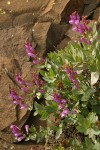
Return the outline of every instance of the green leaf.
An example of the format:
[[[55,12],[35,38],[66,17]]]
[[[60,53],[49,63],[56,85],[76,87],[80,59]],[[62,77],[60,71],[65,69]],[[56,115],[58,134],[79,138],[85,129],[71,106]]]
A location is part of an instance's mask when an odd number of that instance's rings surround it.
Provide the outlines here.
[[[56,103],[49,106],[46,106],[46,111],[49,113],[55,113],[58,109],[58,104]]]
[[[90,96],[94,94],[95,90],[96,89],[90,88],[89,89],[88,88],[86,92],[85,90],[83,97],[82,95],[81,101],[89,101],[89,98],[92,97]]]
[[[44,70],[40,70],[40,74],[43,76],[45,76],[46,72]]]
[[[36,102],[34,104],[35,109],[38,113],[39,114],[41,115],[45,109],[45,107],[44,106],[39,104]]]
[[[97,122],[98,118],[95,113],[91,112],[93,113],[89,113],[88,117],[87,115],[87,121],[88,119],[91,124],[93,123],[93,124]]]
[[[93,126],[93,131],[94,135],[100,135],[100,131],[96,125],[94,128]]]
[[[86,132],[86,128],[85,127],[81,125],[82,126],[77,126],[76,129],[81,133],[85,133]]]
[[[62,133],[62,127],[58,128],[58,129],[56,133],[55,138],[56,140],[60,138],[60,136]]]
[[[94,132],[92,128],[91,128],[87,129],[87,131],[85,133],[85,135],[89,135],[89,138],[93,138],[94,134]]]
[[[85,120],[85,118],[80,114],[77,115],[78,121],[78,122],[80,125],[84,125],[83,124]]]
[[[98,142],[97,142],[94,147],[94,150],[100,150],[100,143]]]
[[[41,116],[41,120],[46,120],[48,117],[48,113],[45,111],[43,111]]]
[[[93,31],[93,34],[95,34],[97,29],[96,24],[97,26],[97,23],[93,23],[92,27]]]

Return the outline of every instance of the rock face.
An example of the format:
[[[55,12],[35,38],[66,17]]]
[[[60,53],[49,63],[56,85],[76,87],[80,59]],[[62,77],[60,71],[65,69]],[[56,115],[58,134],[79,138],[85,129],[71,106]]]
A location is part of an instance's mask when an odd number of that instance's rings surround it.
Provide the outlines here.
[[[38,49],[43,51],[44,49],[45,51],[46,45],[47,35],[51,25],[51,22],[43,22],[39,23],[36,23],[33,28],[33,36],[36,40],[38,44]]]
[[[28,109],[21,111],[15,107],[12,103],[12,101],[9,96],[9,85],[14,86],[18,93],[22,94],[15,81],[15,77],[16,73],[21,72],[24,78],[30,81],[32,72],[34,67],[29,60],[28,56],[26,54],[24,46],[25,40],[28,38],[32,43],[39,55],[47,54],[49,51],[66,47],[69,40],[75,37],[74,33],[70,30],[70,26],[68,24],[70,14],[75,11],[78,11],[80,15],[87,15],[95,11],[93,18],[97,20],[100,18],[98,14],[100,9],[96,8],[98,4],[98,0],[94,2],[93,0],[56,0],[29,0],[29,2],[22,0],[10,0],[11,3],[8,5],[6,0],[1,0],[0,3],[0,123],[0,130],[4,130],[7,127],[12,123],[16,122],[20,126],[22,126],[26,120],[29,114],[27,110]],[[27,99],[28,99],[27,103],[30,104],[32,103],[32,99],[27,98],[23,95]],[[90,5],[92,5],[91,7],[90,9]]]

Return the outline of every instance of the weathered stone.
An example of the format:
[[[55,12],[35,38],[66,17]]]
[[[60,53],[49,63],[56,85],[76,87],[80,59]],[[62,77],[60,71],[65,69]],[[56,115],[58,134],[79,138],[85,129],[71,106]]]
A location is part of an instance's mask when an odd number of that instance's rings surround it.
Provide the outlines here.
[[[100,22],[100,7],[99,7],[97,8],[96,9],[94,13],[93,18],[93,19]]]
[[[94,10],[97,6],[100,1],[98,0],[94,0],[96,1],[93,1],[89,4],[85,6],[84,10],[82,15],[85,16],[90,16],[93,12]]]
[[[12,27],[12,19],[10,15],[6,14],[0,14],[0,29]]]
[[[33,36],[38,44],[38,45],[37,49],[40,50],[45,50],[46,49],[46,45],[47,35],[50,28],[51,24],[50,22],[45,22],[43,23],[36,23],[33,28]],[[41,51],[41,55],[42,53],[44,51]]]
[[[2,130],[7,127],[14,122],[19,125],[22,126],[25,122],[29,115],[29,111],[28,113],[27,109],[21,110],[13,104],[12,100],[9,95],[9,86],[14,87],[14,88],[17,92],[18,93],[22,96],[24,100],[27,105],[32,105],[33,100],[32,99],[32,98],[24,94],[19,88],[18,84],[16,84],[15,76],[16,74],[21,72],[21,70],[20,65],[19,65],[17,60],[8,58],[6,57],[0,57],[0,87],[0,123],[0,130]],[[30,66],[31,65],[27,65],[29,71],[30,69],[31,71]],[[26,76],[28,77],[29,73],[30,72],[26,72]]]
[[[73,40],[78,40],[80,35],[79,33],[72,30],[72,27],[68,29],[65,34],[67,36],[71,39],[69,40],[75,41]]]
[[[17,14],[17,15],[26,12],[24,13],[29,12],[27,13],[31,12],[35,12],[38,11],[42,8],[46,6],[48,4],[49,0],[44,0],[46,1],[42,0],[29,0],[29,2],[28,2],[25,0],[20,0],[22,1],[18,0],[11,0],[10,3],[11,1],[10,5],[7,4],[7,0],[1,0],[0,3],[0,8],[7,11],[8,14],[9,12],[13,14]]]
[[[66,46],[67,48],[68,43],[70,40],[70,38],[66,37],[68,38],[64,38],[60,43],[60,44],[57,45],[57,49],[60,50],[61,49],[65,49]]]
[[[14,58],[20,61],[18,62],[21,63],[25,60],[28,59],[27,54],[26,56],[25,48],[24,43],[25,45],[25,41],[27,38],[31,38],[31,35],[32,31],[27,28],[23,27],[15,27],[17,28],[13,28],[0,30],[0,42],[1,40],[0,49],[0,55],[4,57]]]
[[[56,23],[59,23],[61,20],[61,14],[66,6],[68,4],[69,0],[64,1],[66,0],[60,0],[54,1],[56,0],[50,0],[47,6],[42,13],[41,12],[40,19],[38,20],[43,21],[52,21]]]
[[[87,4],[99,2],[99,0],[84,0],[84,4]]]
[[[34,19],[34,14],[30,13],[24,13],[26,14],[22,14],[16,17],[13,23],[14,26],[27,25],[33,24],[35,17]]]
[[[0,130],[2,130],[11,124],[11,123],[16,121],[16,112],[15,105],[13,105],[11,98],[10,100],[9,91],[9,85],[12,85],[13,84],[11,80],[9,80],[9,79],[5,73],[4,71],[7,71],[3,69],[6,68],[7,70],[7,65],[9,69],[10,67],[10,60],[7,58],[1,58],[0,56]],[[11,68],[13,68],[12,65],[11,63]]]
[[[50,0],[47,6],[43,11],[40,16],[39,21],[43,21],[45,22],[50,21],[54,23],[58,23],[62,21],[63,22],[68,22],[69,18],[68,16],[74,11],[78,11],[79,13],[82,12],[83,8],[84,5],[83,0],[70,0],[72,1],[68,0],[64,1],[66,0],[61,0],[53,1],[55,0]]]
[[[68,30],[69,25],[64,25],[56,24],[52,24],[47,36],[48,36],[47,41],[46,50],[45,54],[51,51],[54,51],[57,45],[64,39],[67,28]]]
[[[65,22],[68,23],[69,22],[70,14],[71,14],[76,11],[80,16],[83,12],[84,8],[84,0],[70,0],[68,4],[68,6],[67,4],[61,15],[61,22]]]

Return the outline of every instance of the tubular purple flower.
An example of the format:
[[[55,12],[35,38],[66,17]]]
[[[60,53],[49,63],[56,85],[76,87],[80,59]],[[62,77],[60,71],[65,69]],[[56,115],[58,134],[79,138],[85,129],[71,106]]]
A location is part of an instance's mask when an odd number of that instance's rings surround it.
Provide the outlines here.
[[[10,127],[12,130],[12,132],[17,139],[19,141],[23,141],[21,140],[25,139],[26,136],[23,134],[19,128],[20,127],[18,127],[15,125],[11,125]]]
[[[80,17],[79,17],[78,13],[74,12],[74,14],[73,12],[71,16],[70,14],[70,19],[69,23],[72,24],[72,30],[76,32],[79,32],[83,37],[79,40],[82,40],[80,41],[90,45],[91,43],[90,39],[88,42],[89,33],[90,34],[92,30],[92,28],[87,26],[88,25],[90,21],[85,19],[87,18],[86,17],[82,17],[82,21],[80,21]]]
[[[80,41],[86,43],[86,39],[83,37],[79,40],[82,40]]]
[[[40,89],[39,92],[41,93],[45,93],[45,90],[44,89]]]
[[[69,79],[74,83],[76,89],[79,89],[79,83],[77,79],[76,80],[77,72],[73,70],[73,68],[68,65],[64,66],[66,67],[66,70],[65,70],[68,75],[69,75]]]
[[[17,74],[16,77],[16,81],[22,86],[23,86],[21,89],[22,91],[27,92],[28,91],[26,87],[31,86],[31,84],[27,82],[25,82],[20,74]]]
[[[33,64],[39,64],[38,60],[36,59],[34,59],[33,62]]]
[[[29,125],[25,125],[25,129],[27,134],[29,133]]]
[[[28,50],[32,52],[35,51],[31,44],[32,43],[27,43],[26,45],[25,43],[25,48]]]
[[[40,76],[35,73],[33,73],[33,82],[39,87],[44,86],[44,81],[39,78],[39,77]]]
[[[36,58],[35,51],[31,44],[30,43],[26,43],[28,44],[25,44],[26,51],[28,56],[35,58]]]
[[[65,117],[70,113],[68,108],[65,108],[61,114],[61,118]]]
[[[21,85],[25,85],[25,83],[22,78],[20,74],[17,74],[16,77],[16,81],[20,83]]]
[[[74,30],[72,31],[79,32],[79,30],[77,26],[75,26],[71,29]]]
[[[91,43],[90,39],[89,41],[88,39],[87,44],[90,45]]]
[[[53,95],[53,100],[58,103],[61,103],[61,95],[55,92]]]
[[[66,104],[66,100],[65,99],[61,99],[61,104]]]
[[[19,103],[22,99],[22,97],[17,94],[13,89],[10,89],[10,96],[16,104],[18,101],[18,105]]]
[[[61,104],[60,103],[58,107],[60,110],[63,109],[63,105]]]
[[[78,13],[74,12],[74,14],[73,12],[71,16],[70,14],[70,19],[72,19],[68,22],[73,25],[78,25],[80,22],[80,15],[79,17]]]
[[[19,74],[17,74],[16,77],[16,81],[18,82],[23,86],[30,86],[31,84],[24,81],[21,75]]]
[[[20,103],[20,109],[24,109],[28,107],[26,104]]]
[[[27,108],[27,105],[22,103],[23,98],[17,94],[14,90],[15,89],[11,89],[10,87],[10,96],[13,100],[13,103],[20,106],[21,109]]]
[[[88,30],[90,33],[92,31],[92,27],[89,27]]]
[[[25,136],[23,135],[17,138],[17,139],[19,142],[25,139]]]
[[[24,87],[22,87],[21,90],[25,92],[26,94],[28,90]]]

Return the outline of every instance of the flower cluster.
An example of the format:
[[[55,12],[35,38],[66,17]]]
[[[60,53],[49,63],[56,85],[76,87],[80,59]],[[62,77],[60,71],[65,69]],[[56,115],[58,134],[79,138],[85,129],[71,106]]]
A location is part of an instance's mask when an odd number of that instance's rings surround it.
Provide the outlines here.
[[[27,87],[31,86],[31,84],[27,82],[25,82],[20,74],[17,74],[16,77],[16,81],[22,86],[21,89],[25,92],[27,92]]]
[[[70,66],[66,64],[66,72],[69,76],[69,78],[74,84],[77,90],[78,88],[79,90],[79,83],[76,77],[77,77],[77,72],[73,70],[74,69]]]
[[[74,12],[71,16],[70,14],[70,19],[69,23],[73,25],[72,30],[76,32],[78,32],[82,35],[81,42],[88,43],[86,44],[91,44],[91,42],[89,38],[87,37],[90,32],[91,34],[92,28],[87,26],[89,24],[89,20],[86,20],[85,16],[84,18],[83,16],[82,21],[80,21],[80,17],[79,17],[78,13]]]
[[[40,78],[38,74],[34,72],[33,75],[33,81],[36,86],[41,90],[38,90],[42,93],[44,93],[46,91],[43,89],[44,85],[44,81],[41,79]]]
[[[19,142],[25,139],[26,137],[26,136],[27,133],[28,135],[29,131],[29,127],[30,126],[26,125],[25,126],[26,134],[25,134],[23,134],[23,132],[19,129],[20,128],[15,125],[11,125],[10,127],[12,130],[12,132]]]
[[[59,110],[63,111],[61,113],[61,118],[63,118],[67,116],[70,112],[68,108],[66,107],[67,101],[66,103],[66,99],[62,99],[61,95],[55,92],[54,92],[53,96],[53,100],[58,103],[59,107],[58,105]]]
[[[27,105],[25,104],[23,104],[22,100],[24,99],[16,93],[15,90],[10,88],[10,97],[13,99],[13,103],[19,105],[21,109],[27,108]]]
[[[44,62],[43,58],[41,58],[37,57],[36,51],[35,51],[30,42],[27,42],[25,45],[27,55],[31,57],[32,59],[33,57],[33,64],[42,64]]]

